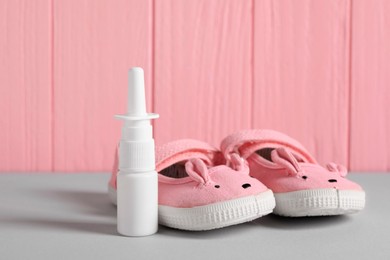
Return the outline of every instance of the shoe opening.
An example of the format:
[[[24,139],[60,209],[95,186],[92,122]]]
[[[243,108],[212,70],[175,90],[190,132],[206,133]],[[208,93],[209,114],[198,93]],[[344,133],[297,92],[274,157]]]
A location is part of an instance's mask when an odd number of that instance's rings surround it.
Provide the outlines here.
[[[272,162],[271,156],[271,152],[276,148],[262,148],[264,149],[257,150],[256,153],[260,156],[267,160]]]
[[[274,162],[272,161],[271,152],[276,148],[262,148],[264,149],[257,150],[256,153],[257,154],[263,158],[271,162]],[[294,153],[292,153],[295,158],[298,162],[304,162],[304,160],[298,155]]]
[[[189,176],[186,171],[185,167],[184,162],[180,162],[182,163],[177,163],[172,165],[161,171],[159,173],[167,177],[179,179],[180,178],[188,177]]]

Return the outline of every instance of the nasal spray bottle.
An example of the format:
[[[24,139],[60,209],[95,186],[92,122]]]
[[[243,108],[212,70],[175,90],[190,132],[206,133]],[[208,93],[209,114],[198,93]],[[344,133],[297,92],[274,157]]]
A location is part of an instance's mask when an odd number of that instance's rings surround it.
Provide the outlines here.
[[[158,228],[158,176],[155,170],[155,151],[152,126],[150,120],[160,117],[158,114],[150,113],[146,112],[144,81],[144,73],[142,68],[134,67],[129,70],[128,79],[128,99],[127,114],[123,115],[116,115],[116,118],[123,120],[124,124],[122,130],[122,134],[119,146],[119,172],[117,178],[117,228],[119,233],[125,236],[146,236],[156,233]]]

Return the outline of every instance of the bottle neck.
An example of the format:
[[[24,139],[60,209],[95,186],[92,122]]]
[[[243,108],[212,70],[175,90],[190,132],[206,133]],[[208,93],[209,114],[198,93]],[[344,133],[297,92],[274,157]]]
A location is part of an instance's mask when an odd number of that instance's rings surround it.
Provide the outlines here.
[[[122,128],[122,135],[121,139],[123,140],[130,141],[140,141],[140,142],[149,140],[153,139],[153,129],[151,123],[150,125],[150,120],[126,120],[123,127]]]
[[[152,126],[149,119],[143,120],[126,120],[123,126],[122,131],[122,135],[119,146],[119,166],[120,174],[124,174],[140,172],[151,171],[155,169],[155,155],[153,135],[153,131]]]

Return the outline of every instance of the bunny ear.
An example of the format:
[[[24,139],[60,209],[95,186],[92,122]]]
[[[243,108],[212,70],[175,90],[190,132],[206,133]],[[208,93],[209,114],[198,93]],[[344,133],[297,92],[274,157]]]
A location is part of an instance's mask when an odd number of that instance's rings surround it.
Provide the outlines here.
[[[335,172],[340,174],[340,176],[344,177],[346,176],[348,172],[346,168],[346,167],[337,164],[332,162],[333,163],[329,163],[326,165],[328,170],[332,172]]]
[[[297,160],[292,153],[287,150],[283,147],[282,147],[274,149],[271,153],[271,157],[273,162],[282,166],[286,168],[289,174],[291,174],[295,176],[300,172],[302,172],[302,170]]]
[[[196,158],[194,158],[189,160],[185,163],[185,167],[186,171],[191,178],[196,181],[200,183],[205,184],[209,182],[209,178],[208,169],[206,165],[203,160]]]
[[[249,175],[249,168],[247,164],[247,162],[244,158],[240,157],[237,153],[232,153],[231,155],[230,153],[231,166],[234,170],[242,172]]]

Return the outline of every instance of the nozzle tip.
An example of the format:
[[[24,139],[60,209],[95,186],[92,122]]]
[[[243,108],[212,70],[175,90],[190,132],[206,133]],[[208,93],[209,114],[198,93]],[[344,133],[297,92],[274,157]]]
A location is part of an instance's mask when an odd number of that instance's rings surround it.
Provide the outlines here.
[[[146,115],[145,92],[144,79],[144,73],[142,68],[138,67],[134,67],[129,70],[128,79],[129,80],[128,84],[128,110],[127,112],[129,115],[138,116]]]
[[[133,67],[129,69],[129,72],[142,73],[143,73],[143,69],[140,67]]]

